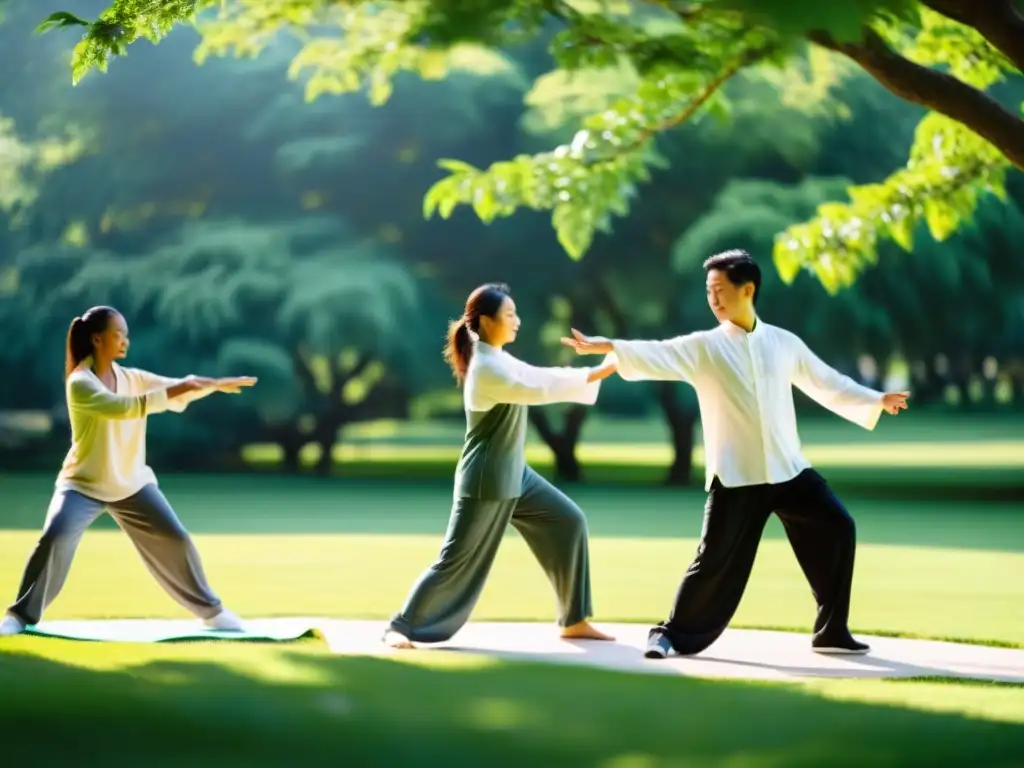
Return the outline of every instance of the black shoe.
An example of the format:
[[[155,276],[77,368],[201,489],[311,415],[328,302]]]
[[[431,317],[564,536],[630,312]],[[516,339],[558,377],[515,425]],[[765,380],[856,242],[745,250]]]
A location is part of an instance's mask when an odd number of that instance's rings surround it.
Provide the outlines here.
[[[815,638],[812,642],[812,650],[817,653],[821,654],[844,655],[862,655],[867,654],[870,650],[870,645],[855,640],[849,633],[837,641],[832,641],[827,638]]]
[[[667,658],[673,650],[670,642],[663,634],[656,634],[649,638],[644,657],[650,659],[662,659]]]

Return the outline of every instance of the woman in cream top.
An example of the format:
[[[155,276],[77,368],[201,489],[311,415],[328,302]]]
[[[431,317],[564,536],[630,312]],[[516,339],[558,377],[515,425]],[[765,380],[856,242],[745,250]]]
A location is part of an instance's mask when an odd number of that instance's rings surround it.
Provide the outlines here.
[[[40,621],[44,612],[63,587],[82,534],[103,511],[108,511],[130,538],[150,572],[175,600],[216,630],[241,630],[239,618],[225,608],[207,583],[200,558],[191,538],[159,489],[153,472],[146,462],[146,424],[148,416],[166,411],[183,412],[189,403],[214,392],[237,392],[256,383],[254,378],[207,379],[193,376],[174,380],[117,364],[128,352],[128,327],[122,315],[111,307],[94,307],[72,322],[67,336],[66,393],[72,436],[71,445],[58,475],[41,537],[27,563],[16,599],[0,622],[0,635],[16,634]]]

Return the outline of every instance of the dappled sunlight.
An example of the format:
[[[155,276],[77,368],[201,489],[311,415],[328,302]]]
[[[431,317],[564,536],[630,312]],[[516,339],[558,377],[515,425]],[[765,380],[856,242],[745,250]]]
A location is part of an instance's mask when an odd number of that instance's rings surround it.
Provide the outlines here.
[[[23,635],[4,639],[0,653],[29,656],[41,659],[60,659],[62,663],[81,669],[102,672],[122,671],[147,682],[164,685],[191,685],[194,681],[191,665],[214,663],[242,677],[266,683],[285,683],[297,685],[322,685],[327,681],[322,670],[301,662],[298,657],[270,651],[258,653],[239,652],[236,643],[218,641],[175,643],[85,642],[55,638],[44,639]],[[308,653],[326,653],[326,645],[318,641],[300,641]],[[172,660],[177,666],[169,668],[160,664]]]
[[[84,644],[15,637],[0,644],[6,701],[18,701],[18,707],[4,710],[5,723],[16,733],[41,712],[62,725],[64,737],[52,746],[51,760],[70,754],[88,734],[94,750],[113,749],[102,723],[131,715],[134,728],[116,733],[118,754],[127,761],[155,754],[182,764],[196,756],[213,757],[202,735],[208,731],[232,749],[232,760],[267,760],[277,753],[286,733],[292,762],[323,761],[340,750],[355,763],[400,764],[415,752],[417,762],[462,766],[548,764],[555,753],[561,766],[598,765],[613,768],[646,768],[669,759],[758,766],[829,761],[838,753],[867,762],[896,762],[909,753],[923,761],[999,762],[1011,755],[1021,736],[1017,719],[989,722],[963,716],[956,702],[969,685],[941,685],[950,703],[941,714],[902,701],[913,697],[917,685],[874,680],[843,692],[838,686],[714,682],[502,661],[485,666],[395,664],[397,658],[333,657],[312,645],[217,644],[141,646],[119,667],[98,669],[82,663]],[[73,710],[63,692],[73,689],[93,705]],[[30,746],[12,739],[4,745],[16,757]],[[262,677],[254,672],[269,666],[281,673]],[[190,728],[194,738],[179,739],[182,728]],[[868,728],[872,734],[870,748],[862,742]]]
[[[529,727],[536,727],[541,723],[537,712],[528,708],[523,702],[515,702],[507,699],[491,698],[481,698],[468,703],[466,718],[467,722],[471,723],[484,730],[490,730],[501,731],[525,729]]]
[[[656,768],[659,764],[659,759],[654,755],[638,753],[617,755],[602,762],[600,768]]]
[[[890,681],[889,685],[864,688],[849,680],[812,681],[804,684],[809,691],[831,700],[856,701],[905,706],[924,711],[958,714],[975,719],[1024,725],[1024,683],[972,682],[957,682],[955,695],[950,694],[950,680],[927,680],[905,679]]]
[[[803,454],[817,467],[869,467],[882,469],[903,467],[952,468],[1024,468],[1024,440],[1014,441],[987,441],[983,443],[945,442],[922,442],[807,446]],[[441,445],[419,445],[376,441],[372,442],[335,444],[331,452],[336,463],[369,462],[392,464],[448,461],[454,467],[462,448],[457,442]],[[673,458],[672,446],[660,444],[621,443],[582,443],[575,454],[582,463],[616,463],[621,465],[668,466]],[[268,444],[249,444],[242,449],[242,457],[247,462],[257,464],[275,464],[284,456],[279,445]],[[537,468],[550,467],[554,461],[550,449],[542,444],[527,445],[526,460]],[[321,454],[319,447],[311,442],[300,451],[300,460],[305,465],[316,464]],[[704,449],[695,447],[693,454],[694,467],[704,467]],[[395,434],[386,428],[380,428],[373,436],[378,439]]]

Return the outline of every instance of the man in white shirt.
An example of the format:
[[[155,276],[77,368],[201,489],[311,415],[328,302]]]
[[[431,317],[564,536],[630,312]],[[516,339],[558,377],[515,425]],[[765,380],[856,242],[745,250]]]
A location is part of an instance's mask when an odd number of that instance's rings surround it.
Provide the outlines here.
[[[855,549],[855,525],[848,512],[801,453],[792,394],[793,385],[839,415],[871,431],[884,411],[894,415],[907,407],[908,392],[884,393],[869,389],[824,364],[795,334],[760,321],[754,309],[762,277],[758,265],[745,251],[733,250],[713,256],[704,263],[708,301],[719,327],[662,341],[626,341],[584,336],[575,330],[563,343],[581,354],[616,354],[619,374],[624,380],[679,380],[691,384],[697,392],[704,434],[707,500],[701,538],[695,557],[681,583],[670,618],[650,630],[646,657],[663,659],[672,651],[689,656],[705,650],[724,632],[741,600],[768,517],[774,512],[780,519],[818,605],[811,649],[821,653],[864,654],[870,648],[850,635],[848,622]]]

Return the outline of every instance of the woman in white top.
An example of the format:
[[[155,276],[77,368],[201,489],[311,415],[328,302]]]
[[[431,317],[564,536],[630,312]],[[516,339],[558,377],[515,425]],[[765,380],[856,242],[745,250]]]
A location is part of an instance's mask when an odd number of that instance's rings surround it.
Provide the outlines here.
[[[72,435],[71,446],[60,471],[41,536],[28,561],[16,600],[0,622],[0,635],[13,635],[37,623],[63,587],[78,545],[86,529],[106,509],[132,541],[149,571],[172,597],[214,629],[242,630],[239,618],[224,607],[208,585],[195,545],[158,487],[154,473],[146,463],[146,420],[149,415],[166,411],[182,412],[189,403],[214,392],[237,392],[256,383],[251,377],[213,379],[190,376],[184,379],[170,379],[137,369],[120,367],[114,360],[126,358],[129,345],[127,322],[116,309],[101,306],[90,309],[71,323],[67,338],[66,367],[66,395]]]
[[[520,361],[505,352],[503,347],[514,340],[521,324],[506,285],[490,284],[477,288],[468,299],[463,317],[451,324],[445,356],[463,389],[468,431],[456,472],[453,506],[441,554],[414,586],[402,610],[391,621],[383,641],[394,648],[409,648],[415,642],[441,642],[450,638],[466,623],[478,599],[509,522],[519,531],[547,574],[556,594],[562,638],[612,640],[587,622],[592,613],[586,518],[578,506],[524,463],[528,406],[565,402],[596,403],[600,381],[616,371],[613,360],[594,368],[537,368]]]

